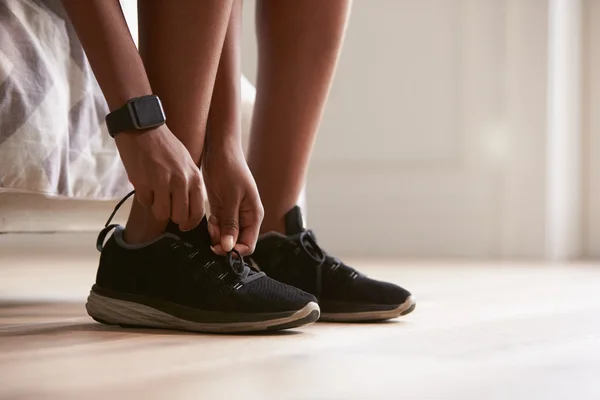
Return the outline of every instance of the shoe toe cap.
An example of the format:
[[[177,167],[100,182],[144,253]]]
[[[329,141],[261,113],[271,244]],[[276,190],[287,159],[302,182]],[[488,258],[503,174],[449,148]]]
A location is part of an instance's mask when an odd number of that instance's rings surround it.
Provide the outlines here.
[[[364,276],[357,279],[354,284],[346,288],[346,290],[340,291],[340,296],[344,301],[361,302],[367,304],[392,305],[400,305],[404,303],[411,297],[411,293],[407,290],[393,283],[375,280]]]
[[[265,277],[248,286],[245,297],[254,305],[254,307],[265,311],[263,312],[275,312],[296,311],[301,309],[311,302],[317,302],[317,299],[312,295],[292,286],[280,282],[268,277]]]

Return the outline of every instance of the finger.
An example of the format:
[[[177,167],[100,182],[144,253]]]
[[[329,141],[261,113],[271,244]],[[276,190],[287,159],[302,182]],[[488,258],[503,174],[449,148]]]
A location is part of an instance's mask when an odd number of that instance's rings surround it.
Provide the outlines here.
[[[143,207],[147,208],[151,208],[153,204],[153,192],[148,189],[144,188],[142,189],[136,189],[135,198]]]
[[[213,213],[208,220],[208,224],[209,236],[210,234],[212,244],[216,245],[220,243],[220,229],[219,222],[216,216]]]
[[[228,252],[232,250],[237,241],[239,230],[239,203],[234,203],[222,208],[222,214],[220,217],[220,243],[223,249]]]
[[[224,256],[228,253],[224,251],[220,244],[217,244],[219,245],[211,246],[211,250],[216,254],[219,255]]]
[[[193,229],[197,227],[201,221],[204,216],[204,201],[203,190],[202,185],[199,179],[196,181],[192,180],[189,190],[189,214],[187,222],[179,227],[184,231]]]
[[[180,226],[180,228],[185,225],[188,220],[189,210],[189,197],[187,187],[187,185],[183,185],[172,189],[171,194],[171,220]]]
[[[159,191],[154,191],[153,195],[154,199],[152,206],[152,211],[155,217],[159,221],[166,221],[170,218],[171,210],[171,198],[169,190],[163,188]]]
[[[251,255],[254,251],[254,247],[252,248],[251,249],[248,245],[238,242],[234,247],[235,250],[239,252],[242,256],[247,256]]]
[[[252,254],[254,252],[256,244],[258,238],[263,217],[262,207],[260,205],[249,211],[240,213],[240,224],[241,228],[237,242],[234,248],[245,256]]]

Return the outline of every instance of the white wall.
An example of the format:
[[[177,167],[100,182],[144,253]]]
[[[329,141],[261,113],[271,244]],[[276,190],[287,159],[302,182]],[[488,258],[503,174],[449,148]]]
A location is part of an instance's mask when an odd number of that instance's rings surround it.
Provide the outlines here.
[[[345,46],[316,147],[309,175],[308,190],[309,223],[332,252],[350,254],[421,256],[542,256],[545,252],[545,153],[548,8],[546,0],[419,0],[355,0]],[[255,72],[255,47],[253,36],[252,2],[246,1],[244,52],[244,71],[251,78]]]
[[[384,256],[550,257],[548,249],[548,192],[547,125],[548,80],[549,6],[565,0],[355,0],[347,40],[309,172],[309,222],[327,248],[333,253]],[[583,5],[583,159],[582,169],[583,255],[600,256],[600,64],[600,0],[581,0]],[[32,195],[3,195],[0,200],[0,231],[95,230],[105,219],[114,204],[48,200]],[[243,72],[252,80],[256,71],[256,46],[253,33],[253,1],[245,0]]]

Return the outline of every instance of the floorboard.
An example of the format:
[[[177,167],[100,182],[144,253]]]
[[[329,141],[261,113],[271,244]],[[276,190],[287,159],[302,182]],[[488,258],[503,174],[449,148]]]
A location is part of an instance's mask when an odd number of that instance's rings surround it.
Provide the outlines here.
[[[30,236],[0,235],[0,399],[339,399],[499,399],[555,400],[600,399],[600,267],[590,264],[549,265],[529,263],[389,261],[355,260],[354,264],[369,275],[403,284],[415,293],[419,302],[415,313],[400,320],[374,324],[344,324],[318,323],[302,329],[277,334],[224,336],[107,327],[94,322],[85,314],[84,299],[94,278],[97,252],[73,244],[90,239],[80,235],[65,239],[57,245],[51,236],[31,250],[25,244]]]

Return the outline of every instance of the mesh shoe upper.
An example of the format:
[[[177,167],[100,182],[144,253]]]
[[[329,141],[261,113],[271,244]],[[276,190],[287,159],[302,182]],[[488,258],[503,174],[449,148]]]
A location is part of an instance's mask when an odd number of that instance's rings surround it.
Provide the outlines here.
[[[369,278],[335,258],[328,255],[318,246],[315,236],[312,231],[303,229],[301,215],[299,207],[295,207],[286,214],[286,235],[273,232],[261,236],[257,244],[255,253],[251,256],[260,269],[273,278],[299,288],[317,296],[323,312],[327,312],[327,304],[339,302],[370,305],[399,305],[405,302],[411,295],[408,291],[394,284],[375,280]]]
[[[191,244],[173,233],[166,233],[151,243],[141,246],[127,246],[122,239],[122,228],[118,227],[113,235],[103,247],[96,282],[99,287],[113,291],[177,304],[207,311],[250,313],[282,312],[299,310],[312,301],[316,301],[314,297],[295,288],[285,285],[257,272],[251,271],[242,258],[231,255],[227,257],[215,255],[210,249],[210,242]],[[206,221],[203,221],[203,229],[206,229]]]

